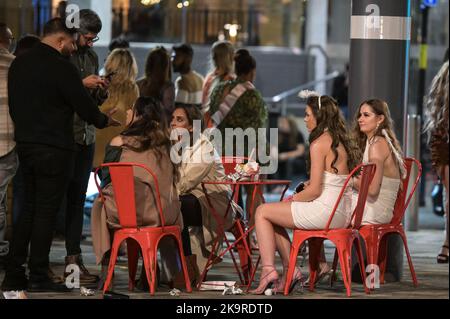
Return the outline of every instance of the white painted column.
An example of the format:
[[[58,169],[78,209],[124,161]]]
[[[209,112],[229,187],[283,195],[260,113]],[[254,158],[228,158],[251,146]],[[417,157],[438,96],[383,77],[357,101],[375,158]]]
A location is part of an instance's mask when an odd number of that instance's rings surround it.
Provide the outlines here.
[[[102,23],[102,30],[99,34],[100,40],[95,44],[99,45],[106,46],[110,43],[112,35],[112,0],[70,0],[69,3],[78,5],[80,9],[90,9],[94,11],[98,14],[101,19]]]
[[[306,31],[306,38],[305,43],[307,48],[312,45],[317,46],[321,46],[326,51],[327,41],[328,0],[309,0],[307,4]],[[310,51],[315,57],[316,62],[315,65],[315,79],[321,79],[326,75],[327,69],[327,60],[317,47]],[[322,94],[326,94],[326,83],[321,83],[316,86],[315,90]]]

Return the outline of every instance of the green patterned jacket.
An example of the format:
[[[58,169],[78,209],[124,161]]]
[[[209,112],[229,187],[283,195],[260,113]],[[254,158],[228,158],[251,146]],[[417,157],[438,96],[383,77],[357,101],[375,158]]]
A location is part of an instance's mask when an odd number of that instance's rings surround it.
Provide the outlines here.
[[[223,156],[225,152],[225,142],[224,140],[226,128],[242,128],[244,131],[248,128],[252,128],[256,130],[256,136],[259,128],[266,128],[266,124],[268,116],[267,107],[259,91],[255,90],[248,90],[239,98],[218,128],[221,132],[223,138],[222,153]],[[209,111],[211,115],[217,111],[224,98],[224,91],[231,92],[235,86],[246,81],[237,78],[237,79],[220,83],[213,91],[210,98],[210,109]],[[247,141],[245,142],[244,151],[246,156],[250,155],[248,149]],[[236,155],[235,150],[233,155]]]

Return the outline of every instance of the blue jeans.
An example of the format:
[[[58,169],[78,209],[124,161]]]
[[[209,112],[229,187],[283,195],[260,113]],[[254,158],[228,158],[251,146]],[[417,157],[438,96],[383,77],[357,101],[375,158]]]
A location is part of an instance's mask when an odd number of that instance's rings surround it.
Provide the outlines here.
[[[8,254],[9,250],[9,243],[5,239],[6,223],[7,201],[7,191],[9,183],[15,175],[18,165],[18,159],[15,149],[13,151],[2,157],[0,157],[0,256],[4,256]]]

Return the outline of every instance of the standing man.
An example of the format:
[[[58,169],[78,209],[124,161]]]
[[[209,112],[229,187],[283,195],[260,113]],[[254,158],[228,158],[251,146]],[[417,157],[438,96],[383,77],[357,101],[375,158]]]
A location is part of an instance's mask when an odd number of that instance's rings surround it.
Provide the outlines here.
[[[180,73],[180,75],[175,82],[175,103],[188,104],[193,104],[201,107],[202,103],[203,77],[192,69],[191,65],[193,60],[194,53],[192,47],[188,44],[183,44],[178,46],[173,46],[172,61],[174,72]]]
[[[332,95],[337,101],[340,109],[341,109],[346,119],[349,120],[348,115],[349,115],[348,106],[348,100],[349,78],[349,63],[347,63],[345,67],[345,71],[339,74],[339,76],[333,81]]]
[[[7,261],[5,277],[1,287],[3,291],[20,290],[27,290],[31,292],[44,292],[49,291],[64,292],[69,291],[67,287],[53,282],[48,274],[50,250],[56,214],[60,208],[73,171],[74,157],[74,142],[73,121],[75,112],[83,119],[99,128],[120,124],[112,118],[112,112],[108,115],[102,114],[86,90],[76,69],[64,56],[68,56],[76,50],[77,30],[66,26],[65,20],[59,18],[55,18],[46,23],[42,42],[26,53],[16,58],[10,68],[8,80],[9,110],[15,126],[15,136],[20,164],[24,174],[25,202],[14,232]],[[30,271],[28,280],[23,266],[27,260],[29,244],[30,248],[28,267]]]
[[[7,82],[9,68],[15,57],[10,52],[14,38],[10,29],[4,23],[0,23],[0,267],[2,267],[5,257],[8,253],[9,249],[9,243],[5,241],[6,221],[7,201],[6,197],[8,185],[11,180],[14,176],[16,172],[18,164],[18,158],[15,150],[14,133],[14,128],[13,123],[10,117],[8,106]]]
[[[74,169],[67,192],[65,212],[65,239],[67,255],[65,259],[66,270],[64,272],[64,278],[71,274],[67,270],[67,266],[71,264],[76,264],[80,270],[80,284],[85,285],[94,284],[99,280],[98,276],[91,275],[84,265],[81,254],[81,239],[83,227],[84,207],[86,197],[86,193],[91,172],[95,148],[95,126],[89,124],[75,113],[74,124],[75,152],[74,155]],[[72,54],[70,60],[77,70],[80,76],[83,80],[83,84],[88,91],[97,106],[101,106],[107,97],[106,82],[102,78],[98,76],[99,68],[98,56],[92,48],[94,43],[99,39],[98,36],[102,28],[102,23],[99,17],[94,11],[88,9],[84,9],[79,12],[80,20],[79,36],[77,42],[77,51]]]

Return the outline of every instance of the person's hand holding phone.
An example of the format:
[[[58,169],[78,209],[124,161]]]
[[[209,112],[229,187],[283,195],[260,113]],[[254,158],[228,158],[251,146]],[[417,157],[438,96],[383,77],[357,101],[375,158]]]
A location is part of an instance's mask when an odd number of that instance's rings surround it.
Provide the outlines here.
[[[99,76],[95,75],[91,75],[83,79],[83,84],[86,88],[90,89],[105,88],[107,85],[106,81],[102,78]]]
[[[305,184],[306,183],[302,182],[300,183],[295,187],[295,191],[294,194],[301,193],[299,192],[303,191]]]
[[[306,189],[310,185],[310,181],[304,181],[306,182],[302,182],[297,185],[294,191],[294,193],[290,199],[290,201],[295,201],[299,194],[300,193]]]
[[[110,82],[111,82],[113,77],[115,76],[117,72],[112,72],[104,76],[103,77],[103,78]]]
[[[112,72],[104,76],[102,76],[102,78],[105,82],[106,86],[103,88],[107,88],[110,84],[113,78],[117,72]]]

